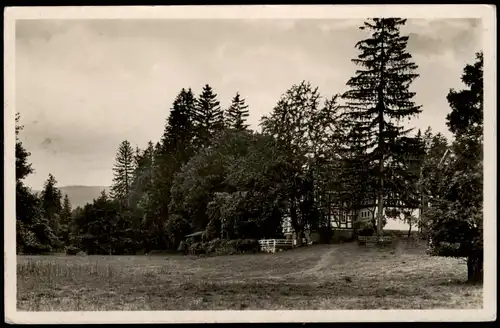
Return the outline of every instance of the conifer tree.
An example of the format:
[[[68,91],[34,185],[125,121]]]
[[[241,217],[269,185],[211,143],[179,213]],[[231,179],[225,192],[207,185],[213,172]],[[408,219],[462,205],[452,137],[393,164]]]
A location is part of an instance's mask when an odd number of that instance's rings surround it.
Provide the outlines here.
[[[183,88],[176,97],[172,105],[163,135],[160,141],[155,147],[151,144],[150,155],[152,155],[153,167],[151,183],[152,183],[151,192],[140,200],[145,209],[144,218],[146,233],[148,237],[147,243],[147,247],[157,247],[162,248],[166,247],[166,235],[164,231],[165,222],[169,216],[168,207],[170,200],[170,190],[172,186],[173,176],[189,159],[193,154],[195,149],[194,140],[197,134],[195,125],[197,122],[195,116],[197,101],[191,89],[187,89]]]
[[[161,142],[163,147],[164,151],[174,154],[177,162],[181,163],[185,163],[192,153],[194,132],[195,108],[197,102],[193,93],[190,88],[187,90],[183,88],[174,100]]]
[[[414,72],[418,66],[412,61],[412,57],[406,50],[408,36],[400,36],[400,27],[406,23],[406,19],[394,18],[374,18],[366,21],[360,29],[365,29],[372,32],[371,38],[357,42],[356,47],[360,52],[357,59],[351,60],[360,67],[355,74],[347,83],[349,90],[341,96],[345,101],[345,119],[351,123],[347,137],[348,144],[356,144],[359,152],[357,158],[362,158],[370,165],[370,169],[376,174],[377,206],[377,232],[381,234],[384,206],[384,197],[395,188],[392,178],[395,171],[403,175],[397,164],[403,154],[408,153],[410,130],[403,127],[401,122],[421,112],[420,106],[416,105],[412,99],[415,94],[409,90],[410,83],[419,76]],[[388,166],[393,169],[387,171]]]
[[[239,131],[246,130],[248,126],[246,123],[246,120],[249,115],[248,109],[248,105],[245,104],[245,99],[241,98],[240,94],[238,92],[233,99],[231,104],[226,112],[226,126],[231,129]]]
[[[60,215],[60,238],[62,242],[66,245],[70,244],[69,243],[70,232],[70,228],[72,217],[72,211],[71,204],[69,198],[67,194],[65,194]]]
[[[176,97],[172,105],[168,119],[165,127],[163,136],[156,152],[155,179],[155,202],[159,207],[158,212],[160,217],[166,220],[170,198],[170,191],[172,184],[173,176],[180,168],[183,164],[187,162],[194,151],[193,140],[195,137],[196,111],[197,101],[191,89],[187,89],[183,88]]]
[[[50,175],[45,183],[44,188],[41,194],[41,201],[43,212],[44,217],[48,220],[53,231],[57,236],[60,231],[60,216],[62,209],[62,194],[60,190],[56,187],[57,183],[55,178],[52,174],[48,174]]]
[[[27,176],[32,173],[33,173],[33,169],[31,165],[32,164],[28,162],[28,158],[31,154],[24,148],[22,143],[19,139],[19,134],[23,127],[22,125],[19,125],[20,118],[20,114],[16,112],[15,120],[16,124],[15,128],[16,142],[16,181],[19,182],[23,180]]]
[[[152,141],[149,141],[146,149],[142,152],[138,162],[136,171],[140,172],[140,176],[142,179],[140,180],[141,184],[145,189],[149,189],[151,186],[153,177],[154,159],[154,145]]]
[[[129,141],[125,140],[120,145],[117,152],[115,164],[113,168],[114,175],[113,184],[111,188],[112,197],[122,203],[122,205],[126,205],[128,202],[130,194],[132,181],[133,181],[133,174],[135,169],[134,164],[134,152],[131,146]]]
[[[224,129],[224,113],[220,106],[220,103],[217,99],[217,95],[213,90],[207,83],[196,101],[196,105],[194,108],[194,119],[196,134],[196,145],[199,147],[204,147],[208,146],[216,135],[217,134]]]

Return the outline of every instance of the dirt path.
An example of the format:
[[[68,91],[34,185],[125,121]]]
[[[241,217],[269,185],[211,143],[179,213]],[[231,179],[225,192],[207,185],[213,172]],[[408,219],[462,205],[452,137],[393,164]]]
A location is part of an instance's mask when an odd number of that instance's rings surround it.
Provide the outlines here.
[[[332,265],[335,250],[336,251],[338,251],[338,249],[334,248],[330,250],[329,250],[322,255],[320,259],[315,266],[301,272],[300,274],[303,275],[317,275]]]
[[[287,274],[286,277],[294,277],[294,278],[310,276],[317,277],[323,276],[325,273],[330,271],[331,267],[335,263],[339,261],[339,259],[335,253],[339,252],[339,247],[332,247],[331,249],[327,250],[323,253],[321,257],[315,265],[304,270]]]

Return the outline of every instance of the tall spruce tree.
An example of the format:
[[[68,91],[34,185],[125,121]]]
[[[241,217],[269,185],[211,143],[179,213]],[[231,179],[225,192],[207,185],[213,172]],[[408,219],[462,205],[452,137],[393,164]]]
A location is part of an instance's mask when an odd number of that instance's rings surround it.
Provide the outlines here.
[[[249,125],[245,124],[246,120],[249,115],[248,106],[245,102],[245,99],[242,98],[238,92],[232,100],[231,104],[226,111],[226,126],[233,130],[242,131],[247,129]]]
[[[54,233],[58,235],[60,231],[60,216],[62,209],[62,195],[61,191],[57,187],[57,182],[55,178],[51,173],[45,183],[43,191],[41,193],[41,202],[44,216],[48,221]]]
[[[357,157],[369,163],[376,176],[377,204],[377,232],[381,234],[384,209],[384,199],[390,192],[394,192],[393,178],[396,170],[403,175],[396,162],[401,159],[402,154],[408,153],[409,129],[405,129],[401,124],[402,120],[416,115],[421,112],[420,106],[415,105],[412,99],[415,94],[409,90],[410,83],[419,76],[415,72],[417,65],[412,61],[412,57],[406,50],[408,36],[400,36],[400,27],[406,23],[406,19],[394,18],[374,18],[366,21],[360,28],[372,32],[371,38],[357,42],[356,47],[360,52],[357,59],[351,60],[360,67],[355,74],[347,83],[349,90],[341,96],[346,102],[345,120],[352,122],[347,136],[348,143],[356,145],[359,152]],[[385,170],[390,166],[392,170]]]
[[[196,134],[196,144],[200,147],[207,147],[212,142],[214,137],[221,131],[224,129],[224,113],[220,106],[220,103],[217,99],[217,94],[215,93],[210,85],[206,84],[201,93],[196,101],[196,105],[194,108],[194,119]]]
[[[154,166],[152,178],[152,187],[151,192],[148,197],[143,199],[146,207],[146,227],[148,238],[148,247],[157,248],[163,248],[167,247],[166,235],[164,229],[165,224],[169,216],[168,207],[170,200],[170,190],[172,186],[173,176],[189,159],[195,151],[194,140],[196,136],[196,117],[195,109],[197,102],[192,90],[183,88],[176,97],[171,107],[169,116],[166,123],[163,135],[159,143],[152,150],[152,158],[154,162]]]
[[[130,144],[130,141],[124,140],[119,146],[116,157],[116,161],[113,169],[114,175],[113,182],[111,189],[112,197],[117,200],[121,202],[122,205],[128,205],[128,204],[135,167],[134,166],[134,151]]]
[[[65,194],[60,215],[60,231],[59,235],[61,240],[65,245],[69,245],[70,237],[70,229],[72,218],[72,211],[71,204],[69,198],[67,194]]]
[[[183,88],[174,100],[161,142],[165,152],[173,153],[178,165],[185,163],[192,154],[193,149],[194,127],[195,122],[197,101],[191,89],[187,90]],[[203,103],[206,105],[209,103]]]

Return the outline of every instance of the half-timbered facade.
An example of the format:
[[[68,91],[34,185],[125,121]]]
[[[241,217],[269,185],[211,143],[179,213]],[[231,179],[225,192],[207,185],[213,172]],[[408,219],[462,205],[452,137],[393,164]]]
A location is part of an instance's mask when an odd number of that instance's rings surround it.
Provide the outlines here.
[[[337,194],[333,192],[328,192],[319,200],[320,208],[324,218],[318,225],[330,228],[335,231],[340,231],[353,230],[354,222],[359,221],[371,221],[375,219],[377,215],[377,201],[376,197],[368,198],[360,202],[362,203],[356,207],[351,206],[346,202],[339,202]],[[386,212],[397,209],[398,210],[408,212],[416,218],[419,214],[419,206],[410,207],[404,202],[398,194],[392,193],[387,196],[384,201],[384,212],[387,222],[384,228],[388,230],[407,230],[409,225],[396,218],[387,217]],[[293,228],[289,217],[285,216],[283,220],[283,234],[290,236],[293,234]],[[309,233],[309,227],[306,227],[306,234]]]

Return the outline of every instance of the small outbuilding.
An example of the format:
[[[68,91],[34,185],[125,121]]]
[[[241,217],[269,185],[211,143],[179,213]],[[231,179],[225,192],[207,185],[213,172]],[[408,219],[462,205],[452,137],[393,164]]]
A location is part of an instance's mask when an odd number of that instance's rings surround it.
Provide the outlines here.
[[[201,241],[203,233],[204,233],[204,231],[201,231],[197,232],[184,236],[184,239],[192,238],[196,241]]]
[[[197,232],[184,236],[184,238],[180,243],[178,247],[177,251],[186,253],[187,251],[188,244],[187,241],[188,239],[192,239],[193,241],[198,242],[202,240],[202,236],[204,232],[205,231],[200,231],[198,232]]]

